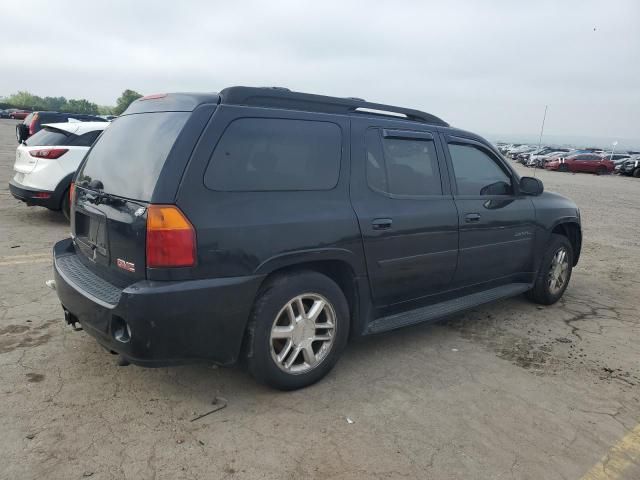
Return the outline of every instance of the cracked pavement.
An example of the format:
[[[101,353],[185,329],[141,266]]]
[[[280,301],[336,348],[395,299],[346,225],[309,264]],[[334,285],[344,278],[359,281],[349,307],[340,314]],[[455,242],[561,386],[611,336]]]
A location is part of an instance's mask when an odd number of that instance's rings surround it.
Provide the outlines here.
[[[227,369],[201,365],[156,369],[122,367],[89,336],[66,327],[55,293],[44,285],[51,276],[50,250],[53,243],[69,234],[62,215],[22,204],[11,197],[7,186],[15,153],[14,121],[0,120],[0,431],[0,479],[247,479],[320,478],[324,479],[391,478],[454,479],[579,479],[601,460],[605,470],[610,449],[640,423],[640,231],[637,178],[537,172],[547,188],[570,196],[581,206],[585,234],[582,257],[563,300],[552,307],[539,307],[519,297],[479,308],[437,324],[417,326],[351,343],[335,369],[323,382],[301,391],[283,394],[258,385],[240,368]],[[229,400],[226,408],[194,422],[189,420],[209,410],[216,395]],[[630,467],[613,478],[640,479],[639,458],[631,458]]]

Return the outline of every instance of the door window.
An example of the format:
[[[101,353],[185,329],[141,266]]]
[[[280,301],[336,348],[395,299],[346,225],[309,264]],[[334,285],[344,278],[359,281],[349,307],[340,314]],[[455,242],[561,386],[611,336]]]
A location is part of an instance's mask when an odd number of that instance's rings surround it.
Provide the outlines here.
[[[381,138],[379,129],[369,129],[365,136],[366,151],[367,157],[366,166],[367,180],[370,187],[374,190],[389,194],[403,196],[415,196],[442,195],[442,189],[436,151],[434,141],[429,139],[403,138]]]
[[[481,149],[473,145],[452,143],[448,145],[456,180],[459,195],[511,195],[513,190],[510,177],[496,161]]]

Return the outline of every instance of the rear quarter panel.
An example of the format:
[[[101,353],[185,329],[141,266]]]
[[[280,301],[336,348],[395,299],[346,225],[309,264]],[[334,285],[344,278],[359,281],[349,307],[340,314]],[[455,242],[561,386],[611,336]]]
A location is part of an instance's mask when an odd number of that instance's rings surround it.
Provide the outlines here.
[[[197,278],[243,276],[255,274],[267,274],[278,268],[307,261],[336,259],[347,262],[357,275],[365,272],[360,233],[349,198],[349,122],[347,117],[222,105],[216,110],[193,155],[178,192],[177,203],[197,229],[198,265],[193,273]],[[342,143],[339,183],[331,190],[313,191],[226,192],[210,190],[204,186],[204,175],[217,142],[231,121],[245,117],[285,118],[330,121],[341,128]]]

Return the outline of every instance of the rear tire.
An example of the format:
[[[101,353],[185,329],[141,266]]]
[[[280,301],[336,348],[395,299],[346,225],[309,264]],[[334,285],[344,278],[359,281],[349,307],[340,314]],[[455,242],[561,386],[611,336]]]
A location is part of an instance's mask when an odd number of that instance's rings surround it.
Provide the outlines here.
[[[260,382],[281,390],[294,390],[313,384],[325,376],[336,363],[348,339],[350,318],[348,303],[340,287],[332,279],[313,271],[301,271],[276,276],[268,280],[255,301],[248,328],[248,347],[247,360],[248,368],[253,377]]]
[[[633,177],[638,178],[640,178],[640,167],[636,168],[633,172]]]
[[[543,257],[533,288],[527,294],[530,300],[545,305],[550,305],[556,303],[563,295],[570,281],[573,265],[573,249],[570,241],[564,235],[552,234],[546,250]]]
[[[603,166],[601,166],[597,168],[596,173],[598,175],[606,175],[608,172],[607,168]]]

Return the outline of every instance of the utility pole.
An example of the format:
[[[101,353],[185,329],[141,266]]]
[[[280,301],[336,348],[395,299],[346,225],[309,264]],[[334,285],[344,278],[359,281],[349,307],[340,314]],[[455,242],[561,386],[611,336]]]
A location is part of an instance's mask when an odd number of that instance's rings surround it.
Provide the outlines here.
[[[542,122],[540,134],[538,147],[537,151],[539,151],[541,146],[541,142],[543,134],[546,117],[548,106],[549,105],[545,105],[545,108]],[[537,165],[534,164],[534,177],[535,177],[537,170]]]
[[[545,105],[544,115],[543,118],[540,135],[539,140],[538,149],[540,149],[544,128],[546,117],[548,106],[549,105]]]
[[[609,160],[613,161],[613,157],[615,149],[618,143],[619,142],[615,141],[612,144],[612,148],[611,155]]]

